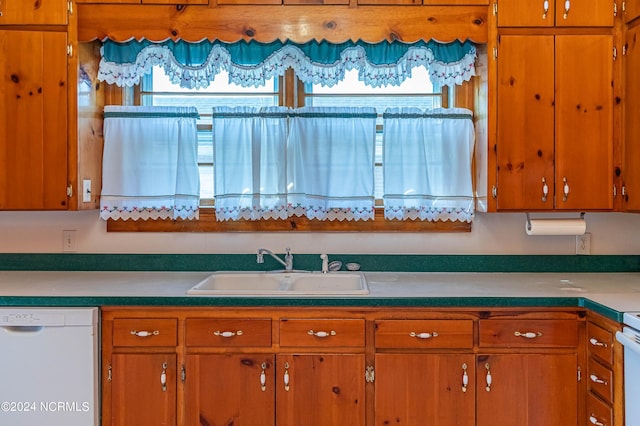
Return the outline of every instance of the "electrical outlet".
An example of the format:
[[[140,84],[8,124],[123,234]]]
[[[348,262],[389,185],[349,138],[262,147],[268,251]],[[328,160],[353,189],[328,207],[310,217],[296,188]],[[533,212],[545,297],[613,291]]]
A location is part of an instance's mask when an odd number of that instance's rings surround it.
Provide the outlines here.
[[[91,185],[91,180],[87,179],[83,180],[82,201],[85,202],[91,202],[92,200]]]
[[[576,236],[576,255],[589,255],[591,251],[591,233],[584,233],[586,234]]]
[[[76,250],[76,230],[63,230],[63,252],[75,252]]]

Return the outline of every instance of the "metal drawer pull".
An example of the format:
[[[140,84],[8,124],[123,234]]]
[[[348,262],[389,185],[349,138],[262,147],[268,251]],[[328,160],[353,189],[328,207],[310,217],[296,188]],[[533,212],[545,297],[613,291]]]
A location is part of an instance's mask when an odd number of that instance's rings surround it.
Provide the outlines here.
[[[487,363],[486,362],[485,367],[487,371],[486,376],[486,385],[485,390],[488,392],[492,391],[491,390],[492,380],[492,376],[489,363]]]
[[[425,332],[419,333],[411,332],[410,331],[409,336],[421,339],[428,339],[433,337],[437,337],[439,335],[438,332],[434,332],[430,333]]]
[[[132,330],[131,329],[130,334],[133,335],[140,337],[143,337],[156,336],[160,334],[161,333],[157,330],[153,331],[142,331]]]
[[[266,372],[267,364],[263,362],[261,365],[261,370],[260,379],[261,389],[263,392],[266,391]]]
[[[592,425],[601,426],[605,426],[605,423],[599,422],[595,414],[591,414],[589,418],[589,420]]]
[[[467,390],[468,383],[469,379],[468,377],[467,368],[468,368],[466,363],[463,363],[462,366],[463,371],[462,380],[462,392],[466,392]]]
[[[285,370],[283,378],[284,383],[284,387],[285,391],[289,391],[290,387],[290,377],[288,369],[289,369],[289,365],[288,362],[285,362],[284,366]]]
[[[514,331],[514,336],[518,337],[522,337],[530,339],[540,337],[544,334],[541,332],[528,332],[522,333],[518,331]]]
[[[547,16],[549,8],[549,2],[550,1],[546,0],[543,3],[543,13],[542,18],[543,20],[547,18]]]
[[[608,385],[608,382],[600,378],[594,374],[591,374],[590,377],[591,381],[595,383],[601,384]]]
[[[167,384],[166,386],[167,380],[167,376],[166,371],[168,366],[166,362],[162,364],[162,370],[160,378],[161,388],[162,386],[162,391],[165,392],[167,391]]]
[[[243,331],[239,330],[235,332],[231,331],[221,331],[217,330],[213,332],[214,335],[219,336],[224,338],[228,338],[236,336],[240,336],[243,335]]]
[[[329,332],[323,331],[319,331],[315,332],[314,330],[310,330],[306,333],[309,335],[310,335],[318,337],[323,338],[331,336],[335,336],[337,334],[335,330],[334,332],[333,330]]]
[[[608,346],[606,343],[598,341],[595,337],[591,337],[589,341],[593,346],[597,346],[607,348]]]
[[[564,4],[564,10],[563,19],[565,19],[565,21],[568,17],[568,15],[571,5],[570,0],[566,0]]]

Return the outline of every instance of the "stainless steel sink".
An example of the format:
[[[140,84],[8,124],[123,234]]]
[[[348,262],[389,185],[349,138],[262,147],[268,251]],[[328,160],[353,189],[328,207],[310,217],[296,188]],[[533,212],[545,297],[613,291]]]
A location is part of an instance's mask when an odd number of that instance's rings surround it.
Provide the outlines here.
[[[339,295],[369,295],[369,288],[363,272],[333,272],[325,274],[318,272],[215,272],[188,290],[186,294],[207,296],[218,295],[242,295],[247,296],[256,295],[305,296],[320,295],[326,296]]]

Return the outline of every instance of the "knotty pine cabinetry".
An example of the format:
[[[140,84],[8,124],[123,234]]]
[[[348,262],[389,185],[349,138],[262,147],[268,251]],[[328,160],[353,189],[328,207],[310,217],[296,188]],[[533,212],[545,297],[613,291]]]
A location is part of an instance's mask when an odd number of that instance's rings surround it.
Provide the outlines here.
[[[134,425],[250,424],[254,426],[330,426],[341,424],[364,426],[395,424],[418,426],[432,420],[440,425],[555,425],[578,424],[583,419],[585,391],[578,372],[586,370],[582,353],[585,323],[581,309],[528,309],[522,312],[499,308],[484,312],[476,309],[380,308],[159,308],[115,307],[102,309],[102,358],[103,426]]]
[[[103,424],[116,426],[177,425],[177,350],[178,339],[177,318],[173,317],[150,318],[122,317],[112,319],[103,315],[102,338],[102,358],[108,360],[108,365],[103,370],[102,402]]]
[[[587,389],[586,412],[587,424],[610,426],[620,426],[624,425],[623,388],[623,348],[615,339],[615,332],[621,330],[620,324],[595,313],[587,313],[586,339],[587,365],[586,377]]]
[[[50,0],[46,1],[0,1],[0,148],[0,210],[65,210],[97,207],[97,196],[90,194],[91,201],[84,203],[79,195],[78,183],[87,178],[94,183],[93,189],[99,186],[100,176],[99,159],[88,162],[83,155],[85,150],[78,142],[76,99],[79,73],[76,36],[77,22],[75,3],[71,0]]]
[[[638,76],[640,72],[640,18],[640,3],[636,1],[627,1],[625,11],[625,24],[623,52],[624,74],[624,88],[625,92],[624,101],[624,136],[625,140],[624,149],[623,192],[624,209],[629,211],[640,212],[640,161],[640,80]]]
[[[496,183],[494,190],[497,210],[612,210],[614,206],[614,95],[618,82],[614,81],[617,63],[614,59],[614,1],[568,2],[570,9],[565,13],[565,2],[551,2],[548,11],[543,11],[543,2],[517,2],[513,0],[499,0],[496,7],[498,40],[494,58],[497,64],[496,151]]]

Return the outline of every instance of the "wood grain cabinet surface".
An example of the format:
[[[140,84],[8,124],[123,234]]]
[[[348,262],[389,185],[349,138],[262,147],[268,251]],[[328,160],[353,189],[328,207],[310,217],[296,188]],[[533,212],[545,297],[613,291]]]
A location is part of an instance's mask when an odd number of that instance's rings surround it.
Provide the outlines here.
[[[581,309],[511,311],[507,309],[486,310],[365,308],[197,308],[105,307],[102,311],[102,364],[103,426],[132,425],[233,424],[259,426],[328,426],[347,424],[351,426],[383,426],[391,424],[457,426],[572,425],[587,417],[587,411],[601,418],[615,410],[618,389],[613,364],[606,363],[594,352],[586,364],[583,350],[587,334],[604,341],[611,331],[591,325],[587,333]],[[603,381],[589,385],[580,383],[580,371]],[[604,383],[614,383],[612,392]]]
[[[517,0],[497,0],[497,23],[499,27],[613,27],[614,20],[615,4],[614,0],[590,0],[586,1],[566,0],[531,0],[527,1]]]

